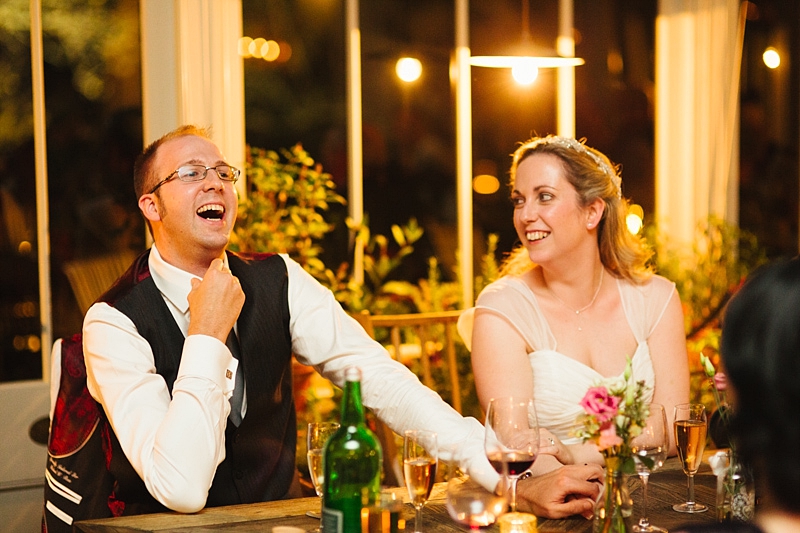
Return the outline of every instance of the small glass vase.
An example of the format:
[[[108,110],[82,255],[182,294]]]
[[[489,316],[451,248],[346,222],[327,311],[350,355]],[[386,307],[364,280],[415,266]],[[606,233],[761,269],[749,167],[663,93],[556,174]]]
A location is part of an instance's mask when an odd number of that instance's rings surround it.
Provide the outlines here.
[[[724,478],[724,489],[723,516],[725,520],[740,522],[751,522],[755,513],[755,495],[753,478],[749,469],[737,460],[736,454],[731,454],[731,459]]]
[[[610,456],[605,458],[605,482],[604,487],[594,507],[593,520],[593,533],[628,533],[632,531],[632,523],[631,519],[633,508],[633,504],[628,487],[628,476],[622,472],[622,458],[618,456]]]

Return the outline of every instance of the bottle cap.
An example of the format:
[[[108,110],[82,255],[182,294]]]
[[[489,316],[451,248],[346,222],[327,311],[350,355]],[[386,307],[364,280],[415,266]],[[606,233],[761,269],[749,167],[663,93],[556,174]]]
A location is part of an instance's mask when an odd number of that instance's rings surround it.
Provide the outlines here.
[[[349,382],[361,381],[362,374],[360,368],[355,366],[350,366],[345,371],[345,380]]]

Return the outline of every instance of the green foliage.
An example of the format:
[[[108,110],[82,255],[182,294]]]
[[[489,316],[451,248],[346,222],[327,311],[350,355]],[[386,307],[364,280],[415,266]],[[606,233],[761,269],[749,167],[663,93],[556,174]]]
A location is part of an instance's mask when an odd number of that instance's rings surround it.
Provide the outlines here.
[[[55,87],[48,85],[48,121],[54,121],[60,115],[74,112],[75,100],[66,94],[71,91],[90,101],[97,101],[109,95],[105,85],[109,78],[127,79],[131,70],[138,69],[139,44],[138,9],[136,3],[113,0],[41,0],[42,20],[43,59],[46,65],[54,67],[58,73],[68,73],[72,77],[64,87],[58,79]],[[0,95],[0,149],[16,146],[32,135],[31,102],[30,0],[3,0],[0,4]]]
[[[687,338],[692,339],[706,327],[715,324],[726,303],[753,269],[766,262],[766,256],[753,235],[713,216],[698,225],[695,238],[689,253],[664,238],[654,226],[648,228],[646,235],[656,253],[654,260],[657,272],[675,282],[684,305],[685,323]]]
[[[695,239],[688,253],[659,233],[657,227],[651,226],[646,229],[646,237],[656,253],[654,263],[657,272],[675,283],[683,305],[689,357],[691,400],[706,404],[710,411],[714,408],[714,397],[700,360],[701,354],[710,359],[715,365],[719,365],[719,348],[721,332],[720,322],[725,306],[751,272],[767,260],[766,254],[753,235],[714,216],[698,224]]]
[[[315,277],[323,279],[327,276],[325,266],[319,257],[322,250],[318,242],[334,227],[325,221],[323,215],[333,203],[343,204],[346,200],[335,192],[335,186],[330,175],[322,171],[320,167],[298,143],[290,149],[282,149],[280,156],[277,152],[254,148],[250,149],[246,170],[247,182],[247,194],[240,201],[238,222],[231,241],[231,249],[239,251],[287,253]]]
[[[483,289],[498,278],[500,266],[497,260],[496,255],[497,246],[499,238],[497,234],[489,234],[487,240],[487,250],[481,259],[481,274],[475,278],[474,294],[479,295]]]
[[[391,227],[393,243],[385,236],[379,234],[371,235],[368,225],[368,217],[365,216],[361,224],[356,224],[351,220],[347,221],[348,227],[360,242],[365,243],[363,259],[364,283],[360,285],[355,281],[350,263],[342,263],[335,273],[328,270],[325,279],[321,281],[333,291],[338,301],[350,312],[356,312],[367,309],[375,314],[381,312],[400,312],[385,310],[393,307],[391,300],[395,297],[402,297],[413,292],[413,284],[399,281],[393,282],[386,281],[390,275],[414,249],[414,244],[423,236],[423,230],[413,217],[405,226],[394,225]]]

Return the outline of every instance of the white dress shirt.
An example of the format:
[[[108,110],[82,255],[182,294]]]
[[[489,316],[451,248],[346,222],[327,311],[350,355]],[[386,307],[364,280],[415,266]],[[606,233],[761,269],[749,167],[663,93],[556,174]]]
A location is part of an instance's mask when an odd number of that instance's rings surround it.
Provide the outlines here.
[[[127,316],[103,302],[89,308],[84,321],[83,335],[88,388],[93,397],[102,404],[123,450],[151,494],[166,507],[181,512],[195,512],[203,507],[217,467],[225,458],[224,436],[237,363],[224,343],[205,334],[186,337],[171,398],[164,379],[156,373],[152,349]],[[494,488],[500,478],[487,461],[483,449],[483,426],[473,418],[462,417],[364,332],[363,328],[341,308],[332,293],[287,256],[281,255],[288,269],[289,324],[293,353],[299,362],[311,366],[340,387],[344,385],[344,369],[357,365],[362,371],[362,402],[398,434],[407,429],[429,429],[437,432],[441,449],[458,449],[460,463],[484,486]],[[188,295],[193,275],[164,262],[154,244],[149,257],[150,274],[185,337],[189,323]],[[440,459],[450,459],[442,452]]]

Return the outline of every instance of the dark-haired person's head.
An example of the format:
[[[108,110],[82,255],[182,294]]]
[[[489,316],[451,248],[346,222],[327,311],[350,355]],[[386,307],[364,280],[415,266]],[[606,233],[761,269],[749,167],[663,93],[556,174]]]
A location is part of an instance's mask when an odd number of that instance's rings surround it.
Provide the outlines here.
[[[721,356],[735,399],[735,414],[731,427],[738,457],[754,468],[757,490],[768,504],[793,514],[800,514],[800,406],[800,278],[800,258],[779,261],[761,268],[751,276],[728,305],[723,322]]]

